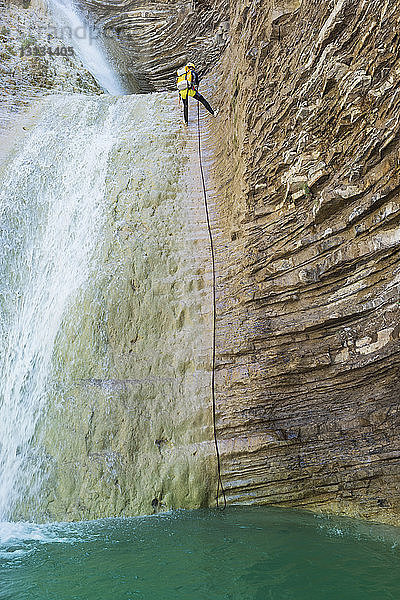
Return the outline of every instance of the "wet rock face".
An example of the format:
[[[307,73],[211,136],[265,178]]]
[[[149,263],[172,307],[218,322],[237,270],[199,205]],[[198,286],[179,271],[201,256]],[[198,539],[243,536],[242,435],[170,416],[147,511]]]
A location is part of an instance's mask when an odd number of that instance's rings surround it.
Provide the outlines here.
[[[399,121],[399,39],[400,1],[372,0],[241,0],[229,6],[225,0],[173,0],[164,2],[85,0],[85,6],[101,29],[111,31],[110,46],[128,76],[133,75],[142,92],[174,87],[174,70],[190,58],[205,72],[218,62],[219,84],[214,100],[222,110],[208,143],[215,155],[216,216],[222,235],[216,233],[218,268],[218,423],[223,479],[229,502],[269,503],[350,514],[400,524],[400,472],[398,355],[399,351]],[[157,433],[152,450],[161,455],[166,446],[164,437]],[[152,509],[158,510],[162,501],[154,495]]]
[[[47,93],[76,92],[99,94],[101,90],[89,72],[84,68],[76,55],[64,55],[59,52],[67,53],[68,42],[56,35],[56,27],[41,0],[0,0],[0,78],[1,86],[0,107],[0,132],[14,124],[16,112],[29,106],[33,100]],[[50,55],[49,50],[59,53]]]
[[[244,1],[232,6],[230,43],[220,73],[225,86],[218,134],[222,144],[217,151],[218,218],[223,231],[220,247],[219,389],[218,409],[224,479],[230,501],[270,503],[346,513],[395,523],[400,523],[399,358],[399,276],[400,222],[399,175],[399,37],[400,3],[356,0],[271,2],[273,0]]]
[[[175,71],[189,60],[195,61],[200,73],[214,67],[228,41],[229,19],[227,4],[224,0],[209,1],[205,0],[164,0],[164,2],[153,2],[149,0],[121,0],[112,3],[108,0],[83,0],[82,5],[86,7],[91,18],[95,17],[96,27],[105,33],[109,40],[111,49],[123,74],[138,92],[160,91],[175,88]]]

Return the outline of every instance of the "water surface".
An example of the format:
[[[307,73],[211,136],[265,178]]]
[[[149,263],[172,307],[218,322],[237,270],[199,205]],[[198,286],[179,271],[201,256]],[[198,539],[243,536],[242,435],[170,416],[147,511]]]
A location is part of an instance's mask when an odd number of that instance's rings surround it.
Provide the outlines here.
[[[399,553],[400,531],[391,527],[365,524],[350,520],[314,516],[304,512],[247,507],[243,508],[228,508],[224,513],[215,510],[181,511],[154,516],[125,519],[109,519],[76,523],[43,525],[2,523],[0,527],[0,599],[5,600],[230,600],[357,600],[398,599],[400,595]]]

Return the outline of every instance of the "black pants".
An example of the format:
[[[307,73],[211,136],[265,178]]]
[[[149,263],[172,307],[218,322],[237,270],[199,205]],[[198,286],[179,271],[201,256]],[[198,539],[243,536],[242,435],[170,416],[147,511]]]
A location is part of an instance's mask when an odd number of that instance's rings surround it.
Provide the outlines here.
[[[204,97],[196,91],[193,97],[193,98],[202,103],[205,108],[206,108],[213,116],[214,112],[210,105]],[[184,110],[184,120],[187,125],[188,123],[188,103],[189,93],[183,100],[182,98]]]

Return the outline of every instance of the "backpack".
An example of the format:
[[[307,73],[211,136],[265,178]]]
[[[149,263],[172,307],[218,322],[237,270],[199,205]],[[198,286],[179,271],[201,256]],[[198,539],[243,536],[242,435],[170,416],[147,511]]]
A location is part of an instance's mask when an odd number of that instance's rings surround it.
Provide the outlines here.
[[[181,91],[192,88],[192,73],[191,69],[185,66],[177,71],[178,78],[177,79],[177,88],[180,92]]]

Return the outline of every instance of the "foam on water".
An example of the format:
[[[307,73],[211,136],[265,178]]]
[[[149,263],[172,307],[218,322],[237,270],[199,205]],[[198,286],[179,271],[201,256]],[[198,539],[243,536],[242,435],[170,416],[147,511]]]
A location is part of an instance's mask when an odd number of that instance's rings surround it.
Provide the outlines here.
[[[111,600],[118,599],[165,600],[222,600],[288,599],[305,600],[369,600],[398,598],[400,587],[398,571],[398,551],[388,540],[399,535],[395,528],[371,525],[369,535],[364,529],[364,524],[347,519],[321,518],[300,511],[242,507],[230,508],[223,512],[215,510],[185,511],[150,518],[110,519],[69,524],[34,526],[19,524],[5,526],[10,545],[0,545],[0,596],[6,600],[41,600],[49,598],[60,600]],[[343,536],[333,536],[328,532],[331,528],[343,530]],[[327,526],[326,531],[318,527],[324,522]]]
[[[30,541],[39,542],[66,542],[70,539],[66,537],[60,537],[52,525],[43,525],[27,522],[14,522],[0,521],[0,549],[2,549],[6,546],[13,548],[16,544],[30,542]]]
[[[71,527],[60,527],[55,524],[38,524],[27,522],[14,522],[0,521],[0,561],[5,563],[10,561],[15,562],[23,559],[36,551],[42,544],[71,544],[90,539],[89,537],[83,538],[75,528]]]

